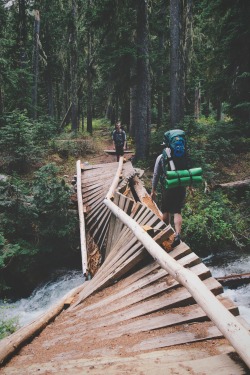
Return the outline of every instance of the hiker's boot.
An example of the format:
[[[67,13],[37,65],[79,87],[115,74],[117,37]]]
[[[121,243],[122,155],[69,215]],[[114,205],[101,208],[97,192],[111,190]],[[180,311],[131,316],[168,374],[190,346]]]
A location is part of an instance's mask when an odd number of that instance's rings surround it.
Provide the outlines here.
[[[171,245],[172,248],[174,248],[178,246],[181,242],[180,234],[176,234],[176,235],[172,244]]]

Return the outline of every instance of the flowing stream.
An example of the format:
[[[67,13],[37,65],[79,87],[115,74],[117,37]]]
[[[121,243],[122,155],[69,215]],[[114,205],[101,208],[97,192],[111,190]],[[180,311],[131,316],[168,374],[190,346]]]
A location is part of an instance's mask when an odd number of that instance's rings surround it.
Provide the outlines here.
[[[51,278],[51,280],[37,287],[28,298],[24,298],[12,303],[5,302],[0,300],[0,306],[5,306],[0,311],[3,320],[14,318],[17,318],[20,326],[26,325],[38,317],[64,296],[67,292],[83,283],[85,279],[81,271],[76,270],[66,271],[58,270]],[[1,315],[0,320],[1,322]]]
[[[229,251],[220,253],[215,255],[211,255],[202,261],[210,268],[213,277],[221,277],[234,274],[241,274],[250,272],[250,254],[246,252],[237,250],[229,250]],[[240,314],[250,325],[250,284],[247,283],[235,289],[229,288],[224,285],[224,293],[223,295],[229,298],[239,307]]]
[[[24,298],[12,303],[4,303],[0,300],[0,307],[3,303],[5,307],[3,310],[5,314],[6,318],[18,317],[19,325],[23,326],[34,320],[61,298],[70,290],[84,282],[84,278],[81,271],[77,271],[76,270],[65,272],[59,271],[59,275],[52,277],[52,280],[36,288],[29,298]],[[250,254],[242,253],[235,253],[234,251],[215,255],[212,255],[202,260],[210,269],[214,277],[224,276],[232,274],[245,273],[249,272],[250,268]],[[246,284],[235,289],[230,289],[224,286],[224,295],[229,297],[239,307],[240,313],[250,325],[250,284]]]

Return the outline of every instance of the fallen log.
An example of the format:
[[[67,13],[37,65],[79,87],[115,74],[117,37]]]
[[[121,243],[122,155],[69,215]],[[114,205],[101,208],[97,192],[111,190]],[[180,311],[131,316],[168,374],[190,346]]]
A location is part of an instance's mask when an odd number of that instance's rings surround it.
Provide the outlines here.
[[[214,185],[214,189],[218,188],[227,189],[234,188],[238,189],[243,188],[248,188],[246,187],[250,186],[250,178],[248,179],[242,180],[230,182],[228,183],[218,184]]]
[[[243,274],[234,274],[221,277],[216,277],[217,281],[218,281],[224,286],[232,287],[234,288],[246,283],[250,283],[250,273],[247,273]]]

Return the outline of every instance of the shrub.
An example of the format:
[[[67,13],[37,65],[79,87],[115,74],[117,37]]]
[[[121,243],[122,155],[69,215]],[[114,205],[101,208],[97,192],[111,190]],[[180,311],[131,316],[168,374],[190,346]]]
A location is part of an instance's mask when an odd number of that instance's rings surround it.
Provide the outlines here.
[[[33,135],[33,124],[29,118],[27,117],[25,113],[15,111],[5,116],[2,120],[3,124],[0,130],[0,147],[2,156],[5,166],[8,171],[26,172],[28,167],[40,160],[41,154],[41,148],[34,142]]]
[[[209,252],[215,252],[219,250],[231,246],[240,248],[246,245],[248,241],[243,239],[240,234],[247,230],[247,222],[242,220],[244,216],[238,211],[232,209],[233,205],[226,195],[219,191],[213,192],[207,195],[203,195],[201,191],[197,190],[194,198],[189,199],[183,211],[184,222],[183,229],[183,234],[188,241],[192,249],[199,254],[206,254]],[[237,221],[239,225],[235,225]]]
[[[6,313],[8,308],[4,305],[0,305],[0,340],[9,335],[13,333],[19,328],[20,328],[18,320],[18,317],[16,317],[8,318]]]
[[[58,177],[59,170],[60,169],[53,164],[48,164],[39,169],[39,171],[35,173],[35,179],[33,187],[34,201],[37,211],[38,216],[37,223],[38,238],[52,242],[56,240],[64,241],[74,232],[76,224],[75,217],[72,216],[69,211],[70,197],[72,193],[71,189],[65,182],[65,180]]]

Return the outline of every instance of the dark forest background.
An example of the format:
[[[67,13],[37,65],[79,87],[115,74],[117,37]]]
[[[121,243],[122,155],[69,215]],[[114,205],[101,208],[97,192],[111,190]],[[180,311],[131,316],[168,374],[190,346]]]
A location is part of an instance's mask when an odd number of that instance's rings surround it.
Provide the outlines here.
[[[229,247],[240,251],[249,247],[249,187],[224,192],[213,188],[219,183],[246,179],[249,168],[250,80],[250,0],[122,0],[82,0],[1,1],[0,6],[0,249],[0,296],[28,294],[50,269],[60,266],[74,267],[79,263],[78,223],[71,201],[72,189],[62,176],[68,171],[57,168],[62,160],[68,162],[67,167],[78,157],[90,154],[95,148],[100,127],[105,127],[109,133],[118,118],[126,129],[130,145],[135,147],[134,163],[151,171],[164,132],[169,129],[181,127],[186,131],[193,161],[198,166],[203,168],[208,190],[197,189],[194,197],[189,197],[184,214],[184,238],[197,253],[204,254]]]

